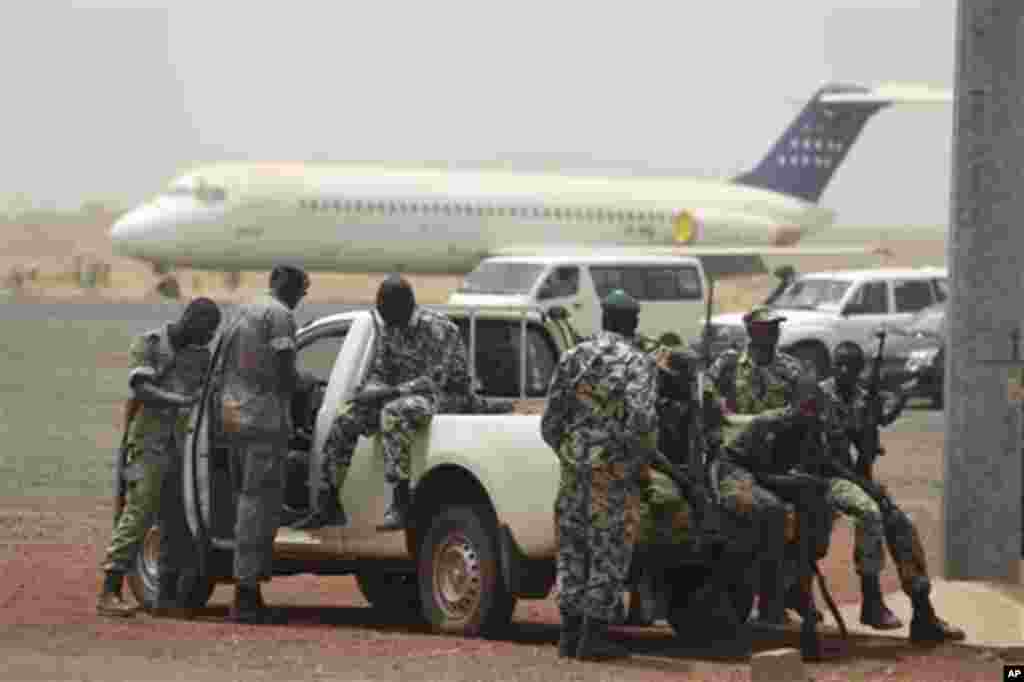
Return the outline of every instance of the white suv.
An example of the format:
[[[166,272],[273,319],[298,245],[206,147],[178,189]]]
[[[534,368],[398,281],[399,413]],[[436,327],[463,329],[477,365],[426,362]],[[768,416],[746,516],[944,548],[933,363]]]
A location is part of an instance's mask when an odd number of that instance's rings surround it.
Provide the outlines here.
[[[841,341],[858,342],[868,354],[872,353],[875,345],[874,333],[881,327],[905,325],[916,312],[930,305],[945,301],[948,296],[948,277],[946,268],[927,267],[914,269],[878,269],[817,272],[798,277],[769,304],[788,319],[782,324],[779,347],[814,367],[821,378],[828,375],[832,351]],[[746,335],[741,312],[712,316],[714,350],[746,344]]]

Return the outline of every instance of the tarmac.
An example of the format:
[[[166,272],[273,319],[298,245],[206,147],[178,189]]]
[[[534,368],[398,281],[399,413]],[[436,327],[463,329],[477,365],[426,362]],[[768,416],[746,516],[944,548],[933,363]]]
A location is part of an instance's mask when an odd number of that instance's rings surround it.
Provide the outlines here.
[[[986,581],[955,581],[933,578],[931,598],[937,614],[946,621],[963,629],[967,638],[957,645],[995,652],[1005,660],[1024,662],[1024,584],[1019,580],[1017,584]],[[885,595],[886,604],[904,623],[903,628],[887,631],[875,630],[860,623],[860,604],[844,605],[839,608],[851,636],[908,638],[912,611],[909,598],[900,591]],[[825,627],[836,624],[832,617],[825,609]],[[1024,562],[1021,562],[1021,576],[1024,576]]]

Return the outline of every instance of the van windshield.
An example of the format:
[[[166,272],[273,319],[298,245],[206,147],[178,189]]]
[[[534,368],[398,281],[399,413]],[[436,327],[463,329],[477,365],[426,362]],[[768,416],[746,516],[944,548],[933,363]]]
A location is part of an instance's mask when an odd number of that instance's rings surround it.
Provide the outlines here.
[[[457,292],[475,294],[497,294],[504,295],[515,294],[524,295],[530,291],[545,268],[545,265],[538,264],[503,262],[483,262],[465,277]]]

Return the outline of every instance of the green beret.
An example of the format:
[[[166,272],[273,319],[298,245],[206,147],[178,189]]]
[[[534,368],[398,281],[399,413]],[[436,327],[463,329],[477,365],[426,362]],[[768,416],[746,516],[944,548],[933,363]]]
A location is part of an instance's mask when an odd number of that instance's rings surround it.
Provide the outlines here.
[[[636,300],[628,294],[623,289],[615,289],[608,294],[602,302],[602,308],[630,312],[640,312],[640,307]]]

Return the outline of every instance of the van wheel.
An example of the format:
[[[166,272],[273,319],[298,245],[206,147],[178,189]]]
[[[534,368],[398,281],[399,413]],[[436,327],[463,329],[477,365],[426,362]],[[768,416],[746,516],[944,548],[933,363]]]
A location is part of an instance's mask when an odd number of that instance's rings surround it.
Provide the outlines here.
[[[385,612],[392,612],[407,615],[411,612],[418,615],[422,606],[418,584],[415,574],[410,573],[406,574],[360,572],[355,576],[358,586],[365,599],[375,608]]]
[[[501,576],[496,529],[490,515],[480,507],[456,506],[442,509],[431,520],[428,532],[422,538],[418,558],[418,580],[424,616],[434,629],[441,632],[465,636],[494,635],[507,627],[515,607],[515,598],[507,592]]]
[[[152,525],[146,534],[136,558],[134,569],[127,577],[129,587],[137,603],[145,609],[151,609],[155,605],[158,593],[158,560],[161,532],[158,525]],[[208,577],[198,576],[192,582],[191,589],[185,600],[184,606],[193,609],[206,607],[217,583]]]

